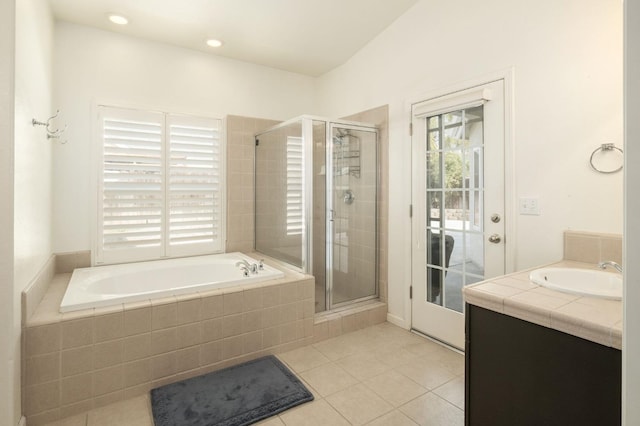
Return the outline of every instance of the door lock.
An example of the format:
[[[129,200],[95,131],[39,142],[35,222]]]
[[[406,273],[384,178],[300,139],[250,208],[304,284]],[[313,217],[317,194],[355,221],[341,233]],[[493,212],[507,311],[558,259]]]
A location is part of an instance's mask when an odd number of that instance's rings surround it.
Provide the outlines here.
[[[499,223],[501,219],[500,215],[496,213],[494,213],[491,217],[491,221],[494,223]]]
[[[497,244],[501,242],[501,236],[497,234],[491,234],[493,235],[489,236],[488,241],[492,243]]]

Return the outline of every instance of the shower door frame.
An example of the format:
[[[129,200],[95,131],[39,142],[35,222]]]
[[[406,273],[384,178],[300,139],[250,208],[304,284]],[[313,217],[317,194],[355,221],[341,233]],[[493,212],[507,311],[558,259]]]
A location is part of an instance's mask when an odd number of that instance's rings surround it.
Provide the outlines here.
[[[324,218],[325,228],[325,280],[324,284],[325,300],[323,312],[339,309],[361,302],[378,298],[380,293],[379,280],[379,208],[378,203],[380,199],[380,151],[379,130],[375,124],[345,120],[332,120],[324,117],[309,115],[302,115],[280,123],[255,134],[255,139],[259,136],[295,123],[301,123],[301,135],[303,142],[303,192],[302,196],[303,200],[302,218],[303,230],[301,237],[301,268],[285,260],[279,259],[295,270],[308,274],[312,274],[314,270],[313,259],[313,210],[314,192],[313,183],[314,179],[313,160],[314,143],[313,136],[314,122],[324,123],[325,133],[325,194],[325,214]],[[332,199],[333,193],[333,154],[332,131],[334,127],[375,133],[375,217],[374,221],[375,249],[375,270],[374,274],[375,294],[339,303],[332,303],[333,280],[333,221],[329,219],[333,205]],[[255,238],[257,230],[257,219],[254,213],[254,250],[257,250]],[[257,188],[255,175],[257,155],[254,155],[254,188]],[[254,193],[254,210],[257,205],[257,189]]]
[[[380,169],[379,132],[377,127],[373,124],[341,120],[326,120],[325,167],[325,206],[326,210],[325,217],[326,230],[325,241],[326,246],[325,273],[325,312],[362,302],[378,298],[379,294],[379,214],[378,208],[380,185]],[[334,155],[333,128],[369,132],[375,133],[375,203],[374,223],[375,247],[375,263],[374,279],[375,289],[374,294],[338,303],[333,304],[333,266],[334,224],[333,215],[335,211],[333,200],[334,189],[333,185]]]

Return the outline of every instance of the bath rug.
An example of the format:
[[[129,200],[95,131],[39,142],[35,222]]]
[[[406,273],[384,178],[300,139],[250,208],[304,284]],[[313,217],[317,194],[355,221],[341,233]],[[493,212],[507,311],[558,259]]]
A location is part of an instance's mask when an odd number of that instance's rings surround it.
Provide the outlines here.
[[[300,404],[313,400],[313,395],[287,367],[275,357],[271,355],[200,376],[163,386],[151,390],[151,402],[155,426],[236,426],[252,424]]]

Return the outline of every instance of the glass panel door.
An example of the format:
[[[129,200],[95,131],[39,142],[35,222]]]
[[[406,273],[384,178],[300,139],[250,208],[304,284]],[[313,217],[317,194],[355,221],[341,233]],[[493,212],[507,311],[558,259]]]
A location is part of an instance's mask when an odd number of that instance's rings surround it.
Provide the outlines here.
[[[426,205],[427,301],[463,313],[462,286],[481,281],[484,277],[484,264],[483,213],[482,209],[483,189],[482,153],[484,148],[483,133],[483,105],[475,107],[427,117],[427,145],[426,149],[427,187]]]
[[[329,223],[327,243],[328,265],[327,272],[330,282],[328,289],[332,308],[345,303],[372,298],[377,296],[377,192],[377,132],[356,127],[332,124],[330,132],[331,138],[327,161],[331,172],[327,177],[327,207]]]
[[[299,268],[303,268],[303,209],[304,205],[303,192],[303,146],[302,123],[298,121],[293,123],[275,128],[256,137],[255,161],[255,247],[257,251],[286,262]]]
[[[412,121],[414,129],[412,137],[412,202],[414,209],[412,224],[412,328],[461,349],[464,347],[464,303],[462,291],[465,286],[505,273],[504,213],[505,209],[504,174],[504,88],[501,80],[452,94],[412,105]]]

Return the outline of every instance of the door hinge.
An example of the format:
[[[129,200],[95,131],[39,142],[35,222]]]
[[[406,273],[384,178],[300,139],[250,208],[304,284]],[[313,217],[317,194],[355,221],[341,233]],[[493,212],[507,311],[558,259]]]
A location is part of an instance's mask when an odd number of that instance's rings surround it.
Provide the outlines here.
[[[409,217],[412,218],[413,214],[413,208],[412,204],[410,204],[409,209]]]
[[[255,138],[255,146],[259,146],[259,139],[257,138]]]
[[[411,285],[410,287],[410,299],[412,299],[413,295],[413,290],[412,292],[413,287]]]
[[[409,124],[409,136],[412,136],[413,134],[413,124],[411,121]]]

